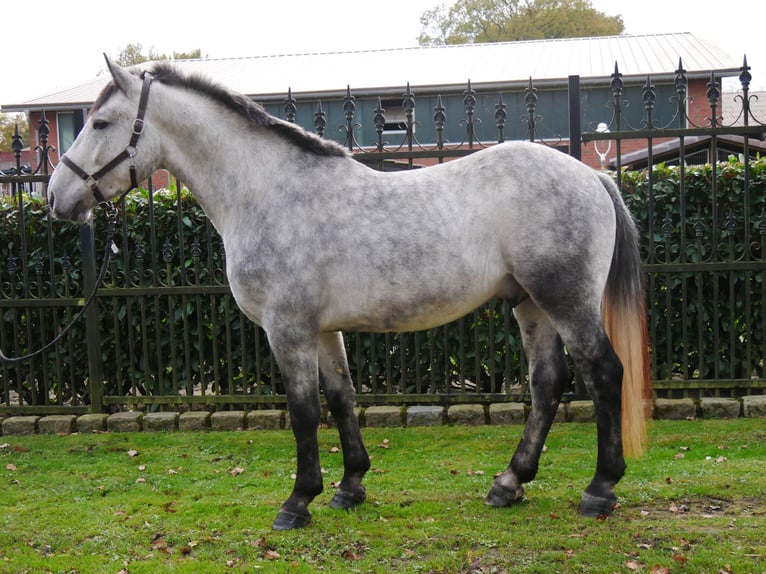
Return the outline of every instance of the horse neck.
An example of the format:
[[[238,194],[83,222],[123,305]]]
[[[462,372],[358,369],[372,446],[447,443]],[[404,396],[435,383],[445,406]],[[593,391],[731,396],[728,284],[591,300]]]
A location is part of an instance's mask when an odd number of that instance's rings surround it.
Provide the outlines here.
[[[168,97],[163,97],[164,107],[157,110],[157,118],[162,130],[162,150],[161,165],[180,179],[189,189],[219,232],[223,235],[227,229],[237,228],[238,221],[258,199],[259,194],[264,192],[259,174],[280,172],[285,167],[279,160],[280,153],[289,153],[288,144],[261,127],[256,129],[246,124],[246,120],[223,108],[213,105],[201,95],[167,87]]]

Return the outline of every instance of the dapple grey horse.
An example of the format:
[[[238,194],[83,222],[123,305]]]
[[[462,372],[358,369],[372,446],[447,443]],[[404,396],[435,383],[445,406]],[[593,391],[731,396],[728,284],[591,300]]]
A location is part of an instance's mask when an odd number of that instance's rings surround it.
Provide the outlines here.
[[[582,496],[580,511],[587,515],[609,514],[617,501],[613,488],[625,472],[624,454],[639,454],[644,447],[648,372],[643,277],[634,224],[612,179],[555,150],[531,143],[505,143],[443,165],[399,173],[381,173],[363,166],[341,147],[273,117],[248,98],[200,77],[184,75],[168,63],[155,64],[147,72],[121,69],[107,60],[112,79],[92,108],[86,124],[52,176],[48,192],[54,217],[84,223],[97,205],[105,206],[162,167],[184,180],[223,239],[227,257],[227,273],[233,295],[245,314],[264,329],[284,378],[292,429],[297,443],[297,475],[292,493],[282,506],[273,525],[276,530],[302,527],[310,522],[309,504],[323,489],[317,438],[321,389],[339,429],[344,459],[344,473],[330,506],[347,509],[363,503],[366,493],[361,480],[371,465],[354,412],[355,400],[341,330],[390,331],[426,329],[457,319],[494,296],[504,298],[514,307],[530,366],[532,408],[521,439],[506,470],[496,477],[485,502],[505,507],[523,498],[523,484],[535,478],[541,451],[569,376],[564,350],[565,346],[595,403],[598,441],[596,473]]]

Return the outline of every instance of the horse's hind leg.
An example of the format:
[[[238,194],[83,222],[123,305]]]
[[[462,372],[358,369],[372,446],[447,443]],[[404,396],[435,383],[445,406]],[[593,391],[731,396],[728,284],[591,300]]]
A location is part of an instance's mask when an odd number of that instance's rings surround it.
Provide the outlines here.
[[[330,504],[332,508],[349,509],[364,502],[366,495],[365,489],[361,482],[370,465],[369,457],[364,445],[357,419],[354,412],[355,403],[354,390],[349,370],[341,332],[320,334],[318,351],[320,383],[332,415],[338,427],[344,460],[344,475]]]
[[[607,515],[611,513],[617,501],[614,491],[614,487],[624,474],[626,467],[623,455],[621,424],[621,411],[623,367],[612,347],[598,317],[593,317],[589,328],[584,328],[582,323],[569,337],[562,329],[562,335],[567,343],[568,351],[583,379],[595,406],[598,438],[598,450],[596,470],[594,477],[584,493],[578,510],[584,515],[591,516]]]
[[[563,351],[562,341],[547,317],[532,300],[528,299],[513,310],[521,329],[524,347],[530,366],[530,386],[532,398],[532,407],[519,444],[506,470],[496,478],[486,500],[487,505],[499,507],[511,505],[522,498],[524,493],[522,484],[533,480],[537,473],[539,460],[546,438],[556,414],[562,393],[569,379],[569,372]]]

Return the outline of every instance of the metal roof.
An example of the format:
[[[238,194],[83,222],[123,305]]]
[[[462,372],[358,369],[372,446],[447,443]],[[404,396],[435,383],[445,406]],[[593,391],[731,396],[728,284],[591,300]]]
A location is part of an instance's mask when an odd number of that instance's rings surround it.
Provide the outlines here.
[[[651,34],[439,46],[323,53],[293,54],[220,59],[180,60],[176,62],[183,69],[204,74],[239,92],[264,101],[275,97],[283,98],[290,87],[294,94],[310,95],[338,94],[350,86],[353,94],[380,93],[395,89],[398,94],[407,82],[420,91],[440,90],[450,86],[464,86],[469,79],[474,87],[518,84],[533,79],[536,85],[561,84],[570,75],[580,75],[582,79],[609,78],[617,62],[624,78],[648,76],[671,78],[680,58],[689,76],[709,75],[711,71],[735,74],[741,63],[690,33]],[[17,104],[3,106],[3,111],[89,107],[109,79],[105,75],[72,87]]]

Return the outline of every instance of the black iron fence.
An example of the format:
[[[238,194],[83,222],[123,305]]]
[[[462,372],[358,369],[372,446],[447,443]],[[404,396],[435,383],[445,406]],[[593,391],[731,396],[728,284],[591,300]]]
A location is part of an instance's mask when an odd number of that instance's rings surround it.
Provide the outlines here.
[[[49,145],[44,121],[39,130],[38,164],[32,174],[0,176],[0,184],[8,188],[0,231],[0,312],[3,316],[0,345],[6,354],[19,355],[36,349],[57,335],[84,305],[84,295],[97,286],[96,302],[55,347],[27,361],[0,363],[0,412],[39,413],[101,411],[128,405],[148,408],[269,407],[285,402],[281,380],[263,332],[244,317],[231,297],[225,274],[225,256],[220,239],[181,182],[175,180],[169,189],[153,190],[152,185],[133,193],[122,207],[117,236],[118,251],[102,285],[94,286],[103,248],[103,221],[81,227],[51,221],[46,205]],[[644,115],[635,125],[623,113],[628,103],[617,67],[609,85],[611,120],[600,126],[581,125],[579,79],[570,77],[570,132],[580,137],[539,136],[542,114],[532,80],[520,94],[495,96],[492,141],[478,138],[477,95],[469,84],[463,94],[459,123],[466,137],[453,143],[441,137],[448,113],[438,97],[432,116],[435,137],[427,143],[419,141],[415,116],[416,98],[408,87],[403,96],[399,141],[386,142],[386,112],[379,103],[371,120],[378,136],[376,147],[360,147],[353,136],[360,120],[350,91],[344,100],[345,122],[339,127],[356,158],[378,169],[411,169],[461,156],[502,141],[510,114],[505,99],[523,100],[521,119],[528,138],[576,155],[597,156],[612,165],[625,196],[641,226],[648,279],[652,369],[656,392],[662,396],[737,395],[763,392],[766,385],[765,261],[766,235],[766,162],[756,157],[766,126],[750,109],[749,70],[744,63],[739,92],[723,94],[714,75],[706,86],[709,111],[702,120],[691,118],[687,78],[680,63],[675,76],[672,121],[660,126],[652,118],[658,95],[649,78],[640,92]],[[362,404],[397,403],[495,402],[526,398],[528,381],[518,331],[506,302],[494,301],[448,326],[417,333],[347,333],[348,356]],[[713,160],[700,167],[688,167],[684,157],[703,137]],[[714,153],[729,136],[742,138],[731,159],[720,160]],[[723,122],[719,102],[727,98],[739,103],[738,121]],[[321,134],[326,127],[320,102],[315,115],[315,130]],[[288,95],[284,116],[294,120],[295,100]],[[573,378],[571,397],[583,392]],[[14,145],[18,159],[24,143],[17,139]]]

